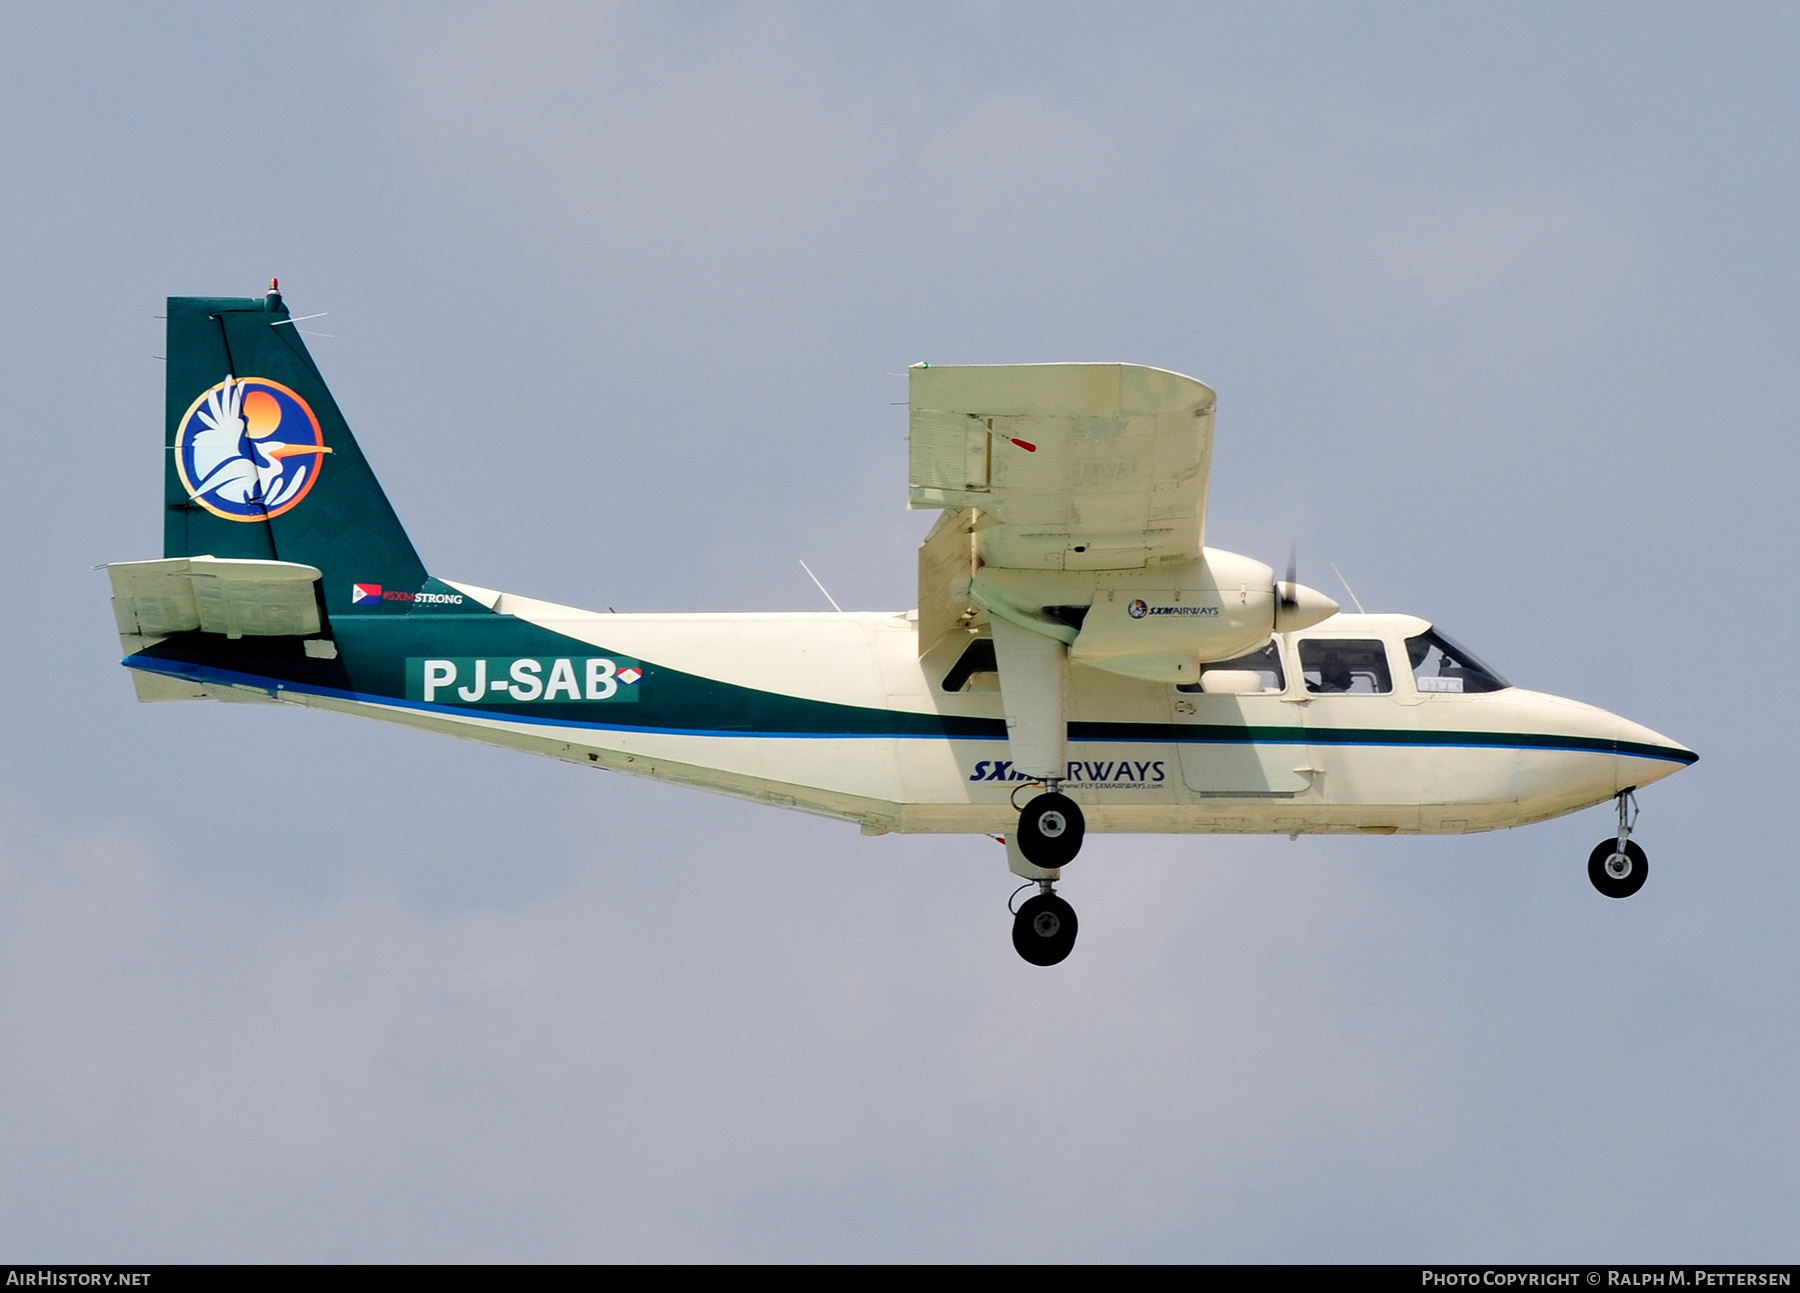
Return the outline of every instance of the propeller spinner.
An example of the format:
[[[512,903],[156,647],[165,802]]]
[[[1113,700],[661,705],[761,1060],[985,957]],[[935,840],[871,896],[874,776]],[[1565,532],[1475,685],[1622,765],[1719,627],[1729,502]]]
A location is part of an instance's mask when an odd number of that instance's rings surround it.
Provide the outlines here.
[[[1297,547],[1291,547],[1285,580],[1277,581],[1273,587],[1275,606],[1274,631],[1283,633],[1303,629],[1319,623],[1338,612],[1340,607],[1332,598],[1297,582]]]

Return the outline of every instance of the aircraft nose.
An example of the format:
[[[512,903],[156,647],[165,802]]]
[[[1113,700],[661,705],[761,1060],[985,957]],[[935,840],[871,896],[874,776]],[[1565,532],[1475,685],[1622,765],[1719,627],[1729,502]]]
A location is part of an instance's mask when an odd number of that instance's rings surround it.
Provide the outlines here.
[[[1615,715],[1608,715],[1616,726],[1610,735],[1616,743],[1616,791],[1640,787],[1667,776],[1697,761],[1699,755],[1670,738],[1644,726]]]
[[[1661,779],[1698,760],[1696,753],[1661,733],[1593,705],[1563,697],[1521,693],[1523,699],[1533,707],[1547,730],[1573,739],[1575,747],[1601,757],[1558,763],[1554,777],[1556,788],[1571,795],[1580,794],[1591,803]]]

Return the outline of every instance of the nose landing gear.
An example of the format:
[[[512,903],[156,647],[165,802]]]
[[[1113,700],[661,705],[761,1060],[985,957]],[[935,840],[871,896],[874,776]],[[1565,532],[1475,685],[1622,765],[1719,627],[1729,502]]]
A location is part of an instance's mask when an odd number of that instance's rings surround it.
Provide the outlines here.
[[[1593,849],[1588,860],[1588,873],[1591,882],[1600,893],[1610,898],[1620,899],[1632,896],[1643,887],[1648,875],[1647,857],[1643,849],[1630,839],[1638,812],[1633,789],[1628,789],[1618,794],[1618,829],[1616,837],[1604,840]]]

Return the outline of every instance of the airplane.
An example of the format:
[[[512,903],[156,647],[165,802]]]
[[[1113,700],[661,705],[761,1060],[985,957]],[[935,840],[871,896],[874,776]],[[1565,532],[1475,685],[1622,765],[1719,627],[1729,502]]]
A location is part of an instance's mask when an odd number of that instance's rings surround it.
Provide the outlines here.
[[[1601,895],[1625,899],[1644,885],[1648,858],[1633,837],[1637,790],[1696,761],[1697,754],[1657,732],[1585,703],[1516,688],[1429,622],[1411,615],[1354,613],[1258,560],[1205,546],[1204,526],[1216,400],[1209,386],[1175,372],[1114,362],[912,367],[909,371],[909,505],[942,513],[918,550],[918,606],[896,613],[600,614],[431,575],[416,553],[272,283],[264,297],[168,299],[164,557],[108,565],[117,627],[138,699],[281,702],[355,714],[854,822],[864,832],[981,833],[1002,841],[1017,885],[1009,902],[1015,950],[1033,966],[1062,963],[1077,940],[1077,914],[1056,887],[1089,833],[1466,833],[1533,823],[1615,800],[1618,826],[1589,855],[1588,876]]]

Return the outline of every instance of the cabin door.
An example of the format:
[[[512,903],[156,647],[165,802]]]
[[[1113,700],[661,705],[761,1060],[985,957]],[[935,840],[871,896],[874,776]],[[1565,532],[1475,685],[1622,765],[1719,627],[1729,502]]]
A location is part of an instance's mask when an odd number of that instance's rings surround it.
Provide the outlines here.
[[[1302,707],[1277,695],[1214,694],[1175,692],[1174,721],[1184,783],[1190,791],[1205,797],[1286,799],[1301,794],[1310,788],[1309,751]]]

